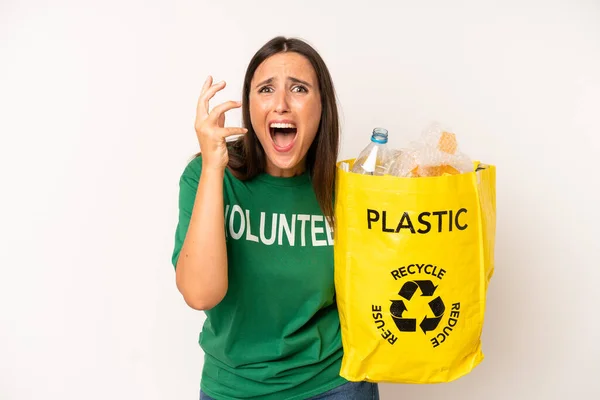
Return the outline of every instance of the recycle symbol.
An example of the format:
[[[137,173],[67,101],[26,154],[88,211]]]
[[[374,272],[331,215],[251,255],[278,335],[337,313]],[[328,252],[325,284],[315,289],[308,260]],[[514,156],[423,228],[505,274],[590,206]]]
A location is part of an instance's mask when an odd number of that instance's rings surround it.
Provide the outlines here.
[[[402,318],[403,313],[408,310],[404,300],[391,300],[390,312],[396,325],[401,332],[416,332],[416,328],[417,320],[413,318]],[[421,297],[433,297],[434,293],[437,288],[431,280],[418,280],[414,281],[409,281],[405,282],[398,294],[409,302],[418,289],[422,292]],[[430,317],[425,316],[419,325],[425,334],[436,329],[445,311],[445,306],[440,296],[438,296],[429,302],[429,306],[434,316]]]

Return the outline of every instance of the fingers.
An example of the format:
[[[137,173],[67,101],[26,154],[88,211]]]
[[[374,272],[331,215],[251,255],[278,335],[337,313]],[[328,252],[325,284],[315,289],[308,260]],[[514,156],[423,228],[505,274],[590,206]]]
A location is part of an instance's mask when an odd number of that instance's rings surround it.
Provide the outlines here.
[[[213,79],[212,76],[209,75],[205,81],[205,83],[204,83],[201,91],[201,95],[205,93],[212,84]]]
[[[209,77],[205,83],[202,92],[198,101],[197,110],[197,115],[204,118],[209,115],[209,102],[219,90],[222,90],[226,85],[225,81],[221,81],[211,86],[212,81],[212,77]]]
[[[226,137],[234,135],[239,135],[247,133],[249,131],[245,128],[233,127],[229,128],[223,128],[222,133],[223,131],[223,136]]]
[[[213,118],[216,122],[220,117],[221,115],[228,111],[232,109],[241,107],[242,103],[241,102],[233,101],[228,101],[226,102],[221,104],[215,107],[214,108],[211,112],[209,116],[209,118]]]
[[[201,93],[198,99],[197,108],[197,117],[204,119],[208,114],[208,107],[206,102],[204,101],[204,97],[208,89],[211,87],[213,79],[212,76],[209,75],[205,81],[202,88]]]

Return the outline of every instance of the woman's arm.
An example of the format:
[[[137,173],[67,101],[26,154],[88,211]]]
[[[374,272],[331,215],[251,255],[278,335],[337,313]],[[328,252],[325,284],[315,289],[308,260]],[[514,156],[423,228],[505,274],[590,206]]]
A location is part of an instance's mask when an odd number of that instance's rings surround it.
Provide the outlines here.
[[[231,135],[238,135],[248,132],[243,128],[224,128],[225,112],[242,105],[238,102],[230,101],[217,106],[209,113],[209,101],[217,92],[225,87],[225,81],[212,85],[212,77],[209,76],[204,85],[198,102],[195,128],[202,154],[202,167],[186,234],[176,265],[176,283],[188,306],[198,310],[207,310],[215,306],[224,298],[228,287],[227,258],[224,221],[223,180],[228,161],[226,138]]]

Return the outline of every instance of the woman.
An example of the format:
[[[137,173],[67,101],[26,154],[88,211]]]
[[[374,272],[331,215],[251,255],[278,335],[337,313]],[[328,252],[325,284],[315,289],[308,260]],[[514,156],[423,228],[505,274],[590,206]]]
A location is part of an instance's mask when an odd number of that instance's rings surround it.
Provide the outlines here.
[[[199,341],[205,354],[200,399],[378,399],[377,384],[349,382],[339,376],[342,354],[339,319],[334,292],[332,224],[335,165],[338,156],[339,128],[334,88],[327,67],[316,51],[303,41],[278,37],[265,44],[250,61],[244,81],[242,103],[231,101],[215,106],[209,113],[209,100],[226,85],[223,81],[214,85],[210,76],[205,83],[198,104],[195,128],[202,152],[186,166],[180,181],[179,216],[173,258],[178,289],[190,307],[205,311],[207,316]],[[224,128],[225,112],[241,106],[245,128]],[[227,136],[244,135],[229,147],[226,142]]]

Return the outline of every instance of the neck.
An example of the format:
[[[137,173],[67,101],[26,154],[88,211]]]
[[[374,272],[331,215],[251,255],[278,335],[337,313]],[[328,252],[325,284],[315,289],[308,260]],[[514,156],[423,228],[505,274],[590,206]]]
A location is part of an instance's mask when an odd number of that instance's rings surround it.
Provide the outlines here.
[[[267,161],[267,165],[265,171],[268,174],[272,176],[277,177],[287,178],[296,176],[301,175],[307,170],[304,159],[302,162],[295,166],[291,168],[287,168],[283,169],[278,167],[274,165],[269,161]]]

